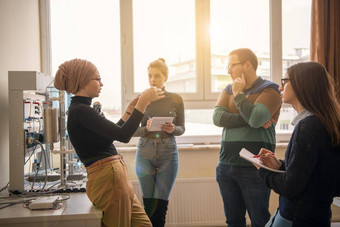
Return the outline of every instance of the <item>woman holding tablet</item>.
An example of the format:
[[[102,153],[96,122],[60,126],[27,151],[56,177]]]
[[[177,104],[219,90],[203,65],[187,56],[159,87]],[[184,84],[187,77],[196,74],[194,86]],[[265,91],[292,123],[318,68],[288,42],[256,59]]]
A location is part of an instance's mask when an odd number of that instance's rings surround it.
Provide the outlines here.
[[[144,208],[154,227],[164,226],[170,193],[176,178],[178,170],[178,161],[179,161],[176,141],[174,136],[179,136],[183,134],[185,130],[184,107],[182,97],[175,93],[170,93],[165,90],[165,83],[168,78],[168,68],[164,59],[160,58],[150,63],[148,70],[148,76],[150,87],[161,88],[164,92],[165,98],[161,100],[153,102],[146,108],[144,117],[141,122],[141,126],[136,131],[134,136],[140,136],[137,149],[136,160],[136,171],[141,187],[143,195]],[[173,121],[162,124],[159,131],[149,131],[151,122],[153,117],[173,117]]]

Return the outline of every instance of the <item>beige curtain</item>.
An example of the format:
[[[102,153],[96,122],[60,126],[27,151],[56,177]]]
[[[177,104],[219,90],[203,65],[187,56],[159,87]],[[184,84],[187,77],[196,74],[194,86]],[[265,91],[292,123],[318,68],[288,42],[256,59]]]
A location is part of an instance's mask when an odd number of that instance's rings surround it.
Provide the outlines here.
[[[335,88],[337,93],[338,100],[340,100],[340,0],[313,0],[312,3],[311,33],[311,44],[310,49],[311,61],[319,62],[325,66],[330,74],[334,77],[335,84]]]

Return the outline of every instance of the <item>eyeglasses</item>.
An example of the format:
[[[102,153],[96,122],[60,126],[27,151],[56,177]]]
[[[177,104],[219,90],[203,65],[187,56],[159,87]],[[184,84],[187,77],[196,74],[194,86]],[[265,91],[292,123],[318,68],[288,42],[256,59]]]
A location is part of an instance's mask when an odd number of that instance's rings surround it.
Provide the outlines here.
[[[235,67],[236,66],[240,64],[243,64],[245,62],[239,62],[237,63],[229,64],[228,67],[229,70],[233,71]]]
[[[97,82],[101,83],[101,78],[99,77],[97,78],[92,78],[92,80],[96,80]]]
[[[284,86],[288,83],[290,79],[288,78],[285,78],[281,79],[281,87],[284,88]]]

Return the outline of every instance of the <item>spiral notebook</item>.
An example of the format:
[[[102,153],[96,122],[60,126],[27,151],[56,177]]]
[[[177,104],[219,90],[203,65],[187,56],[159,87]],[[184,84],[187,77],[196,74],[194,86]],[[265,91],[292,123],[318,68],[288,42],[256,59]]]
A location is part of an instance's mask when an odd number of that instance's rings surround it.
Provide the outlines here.
[[[281,173],[286,172],[282,170],[273,169],[264,165],[260,162],[259,158],[254,158],[254,154],[248,151],[247,149],[243,148],[239,153],[240,157],[252,163],[256,164],[261,167],[274,172]]]

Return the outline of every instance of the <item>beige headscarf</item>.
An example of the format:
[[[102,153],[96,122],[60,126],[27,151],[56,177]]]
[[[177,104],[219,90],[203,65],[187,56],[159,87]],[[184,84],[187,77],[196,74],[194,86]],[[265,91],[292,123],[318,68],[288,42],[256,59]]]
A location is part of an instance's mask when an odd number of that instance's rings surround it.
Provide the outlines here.
[[[74,59],[65,62],[59,66],[55,76],[54,83],[55,88],[59,90],[65,90],[69,95],[70,93],[74,94],[76,93],[87,85],[98,71],[95,65],[87,60],[79,59]]]

